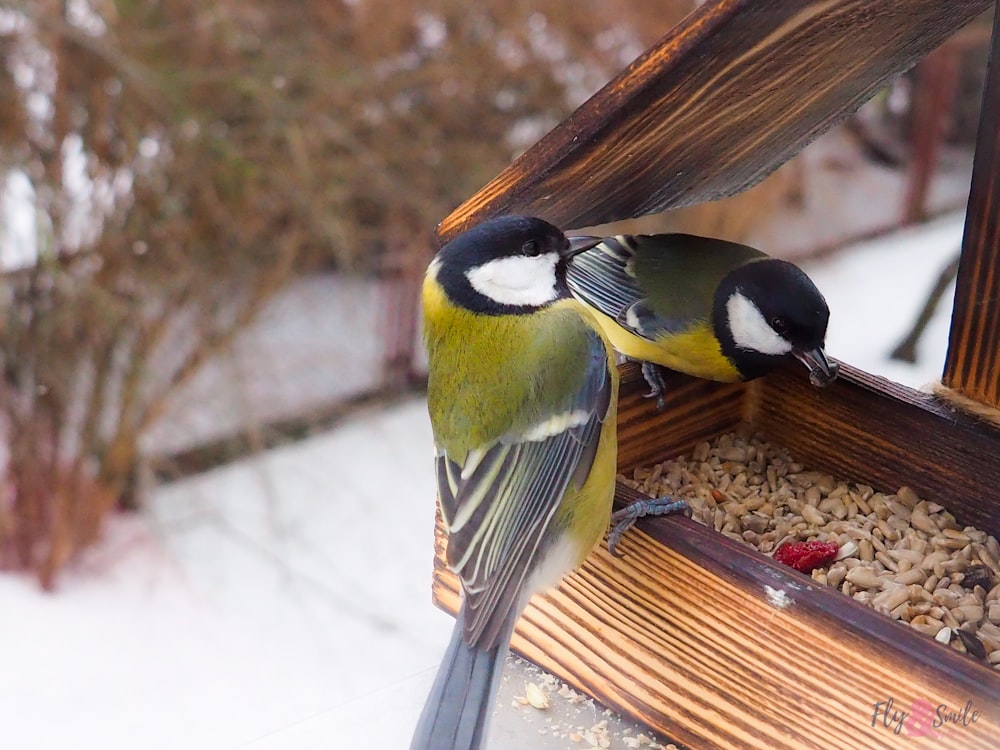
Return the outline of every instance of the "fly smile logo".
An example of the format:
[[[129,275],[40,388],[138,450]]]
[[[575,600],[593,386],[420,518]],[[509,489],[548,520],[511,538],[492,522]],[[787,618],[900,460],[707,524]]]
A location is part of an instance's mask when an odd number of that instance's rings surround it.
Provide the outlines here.
[[[871,717],[871,727],[888,729],[897,735],[934,738],[945,732],[970,726],[980,719],[981,713],[970,700],[961,708],[951,707],[944,703],[934,704],[923,698],[915,699],[906,710],[890,696],[886,700],[874,702]]]

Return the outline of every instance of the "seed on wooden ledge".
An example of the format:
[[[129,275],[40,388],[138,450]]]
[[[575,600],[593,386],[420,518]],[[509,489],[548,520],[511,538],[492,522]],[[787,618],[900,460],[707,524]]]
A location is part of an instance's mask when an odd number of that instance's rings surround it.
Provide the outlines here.
[[[934,592],[933,597],[933,601],[938,605],[952,609],[959,606],[959,596],[947,589],[943,589]]]
[[[986,660],[988,656],[986,649],[982,641],[973,634],[961,629],[955,632],[969,654],[979,659]]]
[[[926,615],[919,615],[913,619],[913,623],[932,626],[938,629],[943,626],[943,622],[927,613]]]
[[[889,612],[890,616],[894,619],[908,621],[911,617],[911,606],[908,602],[904,602]]]
[[[747,450],[739,447],[731,447],[727,448],[722,448],[718,450],[717,455],[724,461],[737,462],[742,464],[747,462]]]
[[[938,565],[942,563],[950,557],[947,552],[943,550],[936,550],[926,556],[921,564],[921,568],[926,571],[931,571]],[[939,576],[943,574],[934,572]]]
[[[842,544],[835,559],[839,561],[852,556],[859,552],[859,544],[853,540]]]
[[[821,507],[822,511],[831,514],[835,518],[841,520],[846,519],[849,515],[849,509],[847,504],[840,498],[832,498],[832,502],[826,507]]]
[[[927,574],[919,568],[913,568],[911,569],[897,574],[894,579],[898,583],[905,585],[916,584],[922,584]]]
[[[887,519],[879,519],[877,526],[882,533],[883,538],[889,541],[895,542],[900,540],[901,536],[900,532],[889,524]]]
[[[915,619],[910,622],[910,627],[933,638],[938,633],[943,625],[928,624],[923,622],[919,622]]]
[[[939,527],[924,511],[919,508],[915,508],[911,513],[910,521],[913,528],[928,534],[935,535],[942,531]]]
[[[952,629],[946,626],[940,629],[934,637],[936,641],[945,645],[949,644],[951,640],[952,636]]]
[[[826,520],[822,512],[812,505],[804,505],[801,511],[801,515],[806,522],[817,527],[822,526]]]
[[[880,579],[872,569],[867,567],[859,566],[848,571],[846,575],[846,580],[859,588],[869,589],[880,585]]]
[[[818,487],[814,486],[811,486],[806,489],[803,497],[807,504],[814,507],[818,506],[821,497],[821,493]]]
[[[861,560],[868,562],[873,562],[875,558],[873,545],[871,541],[867,539],[863,539],[858,542],[858,555]]]
[[[963,631],[978,636],[987,655],[1000,651],[1000,541],[983,531],[961,524],[937,502],[920,498],[907,486],[893,494],[877,493],[868,485],[842,482],[827,474],[810,471],[756,438],[732,434],[696,445],[688,462],[682,459],[634,471],[626,482],[653,496],[669,494],[685,498],[692,506],[692,517],[724,531],[725,535],[769,553],[787,542],[814,540],[838,544],[836,559],[827,569],[817,567],[812,578],[903,622],[914,623],[914,629],[945,639],[942,629],[948,629],[952,648],[971,651],[955,634]]]
[[[989,536],[984,544],[988,550],[991,556],[995,559],[1000,559],[1000,541],[998,541],[996,537]]]
[[[525,695],[527,702],[535,708],[541,710],[549,708],[550,702],[548,695],[535,683],[525,683]]]
[[[887,552],[881,550],[875,553],[875,559],[886,569],[894,572],[898,570],[898,567],[894,561],[888,556]]]
[[[893,610],[909,600],[910,596],[910,592],[908,588],[904,586],[899,586],[894,588],[886,589],[871,599],[874,606],[883,606],[886,610]]]
[[[1000,564],[995,556],[989,551],[988,544],[984,544],[978,551],[977,555],[980,561],[992,571],[993,575],[1000,575]]]
[[[897,491],[896,496],[900,502],[910,509],[914,508],[921,500],[909,486],[902,486]]]
[[[956,617],[960,617],[963,621],[972,622],[977,622],[983,618],[984,614],[983,606],[977,605],[968,604],[961,605],[954,610]]]
[[[901,549],[900,548],[889,550],[888,554],[891,558],[899,562],[904,560],[912,564],[920,564],[923,560],[923,555],[920,553],[910,549]]]
[[[883,519],[888,517],[891,513],[884,495],[880,493],[876,493],[871,499],[869,504],[876,519]]]
[[[887,504],[892,514],[890,517],[895,517],[907,522],[909,521],[911,514],[911,509],[904,504],[896,500],[891,499],[887,499]]]
[[[847,571],[846,567],[835,565],[828,570],[827,575],[827,584],[837,589],[845,579]]]
[[[957,542],[961,542],[959,549],[963,548],[971,543],[972,541],[971,537],[965,533],[951,528],[946,528],[942,530],[941,535],[944,537]]]
[[[987,616],[991,623],[996,625],[1000,625],[1000,604],[996,603],[991,603],[988,609]]]

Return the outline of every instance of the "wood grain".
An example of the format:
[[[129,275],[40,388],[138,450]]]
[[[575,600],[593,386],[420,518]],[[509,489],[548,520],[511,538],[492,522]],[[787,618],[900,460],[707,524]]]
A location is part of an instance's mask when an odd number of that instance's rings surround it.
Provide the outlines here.
[[[1000,409],[1000,11],[994,17],[993,40],[983,99],[961,257],[957,280],[948,351],[943,376],[944,384],[971,398]]]
[[[445,219],[437,230],[443,242],[472,224],[503,212],[539,215],[562,227],[575,229],[728,196],[752,186],[875,93],[885,82],[911,65],[992,4],[987,0],[713,0],[707,1],[502,173]]]
[[[708,437],[736,429],[745,419],[745,386],[741,384],[719,384],[671,372],[666,373],[670,385],[664,395],[665,409],[657,413],[655,401],[645,397],[648,390],[637,365],[629,364],[621,367],[622,383],[618,414],[619,470],[625,471],[661,460],[666,450],[672,455],[687,450]]]

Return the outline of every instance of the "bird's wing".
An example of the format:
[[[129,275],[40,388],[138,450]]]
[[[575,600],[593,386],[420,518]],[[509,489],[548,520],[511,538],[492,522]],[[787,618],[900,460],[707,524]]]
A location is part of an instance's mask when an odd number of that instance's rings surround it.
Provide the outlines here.
[[[687,326],[689,322],[673,320],[657,313],[651,305],[644,290],[638,284],[632,271],[632,263],[638,237],[628,235],[607,238],[594,248],[575,257],[567,271],[567,284],[574,297],[585,304],[603,313],[617,322],[619,326],[641,337],[653,341],[660,334],[678,332]]]
[[[551,522],[567,490],[582,487],[594,462],[603,421],[607,417],[613,389],[606,350],[600,338],[589,329],[588,372],[582,386],[554,413],[515,434],[507,434],[491,445],[470,451],[462,467],[443,454],[437,457],[437,472],[442,512],[449,529],[448,562],[463,580],[466,642],[491,648],[517,602],[524,581],[539,561],[538,550],[551,528]]]

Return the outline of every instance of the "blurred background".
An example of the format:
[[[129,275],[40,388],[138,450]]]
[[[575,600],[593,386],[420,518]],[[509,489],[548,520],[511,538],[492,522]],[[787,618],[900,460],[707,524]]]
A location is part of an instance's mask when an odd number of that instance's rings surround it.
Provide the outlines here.
[[[382,706],[386,688],[432,673],[451,623],[429,604],[433,486],[430,435],[421,398],[425,372],[419,344],[417,291],[424,268],[436,249],[433,226],[692,10],[693,0],[567,2],[322,0],[282,3],[265,0],[3,0],[0,7],[0,658],[1,731],[19,747],[243,747],[282,733],[319,714],[357,729],[366,706]],[[745,242],[803,264],[831,302],[830,354],[915,387],[940,376],[989,39],[990,19],[981,18],[754,189],[731,199],[603,228],[599,231],[685,231]],[[398,720],[375,710],[371,723],[408,730],[419,704],[402,699]],[[929,329],[919,340],[910,329],[923,318]]]

